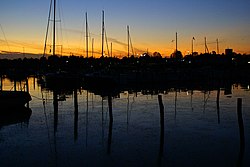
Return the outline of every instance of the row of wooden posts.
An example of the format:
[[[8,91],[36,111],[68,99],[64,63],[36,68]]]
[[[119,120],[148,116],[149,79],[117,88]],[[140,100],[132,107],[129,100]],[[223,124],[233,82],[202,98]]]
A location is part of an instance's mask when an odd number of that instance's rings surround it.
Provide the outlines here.
[[[240,142],[240,148],[238,162],[238,166],[242,166],[245,149],[245,143],[244,126],[242,112],[242,98],[238,98],[237,101],[237,114],[239,130]],[[162,95],[158,95],[158,99],[160,111],[160,140],[158,161],[160,164],[164,153],[164,136],[165,132],[164,127],[164,107],[162,99]],[[107,147],[107,154],[111,154],[112,133],[113,124],[113,120],[112,101],[112,97],[108,96],[109,116],[109,129]],[[78,110],[77,91],[75,88],[74,93],[74,97],[75,115],[75,119],[74,136],[75,140],[77,140],[78,122]],[[58,110],[57,93],[54,92],[54,111],[55,109],[54,117],[55,121],[54,124],[55,132],[56,132],[58,120]]]

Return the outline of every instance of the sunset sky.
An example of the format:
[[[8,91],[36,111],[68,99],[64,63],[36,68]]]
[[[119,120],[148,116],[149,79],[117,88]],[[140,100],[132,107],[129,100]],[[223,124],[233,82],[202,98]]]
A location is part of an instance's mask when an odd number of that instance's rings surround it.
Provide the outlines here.
[[[94,57],[100,57],[101,45],[101,30],[102,10],[105,10],[105,25],[109,46],[112,41],[113,47],[113,55],[118,57],[126,56],[127,31],[126,28],[129,24],[132,43],[136,54],[140,54],[148,50],[151,53],[158,51],[164,56],[168,56],[175,50],[175,33],[178,32],[178,48],[183,54],[187,54],[191,52],[191,41],[194,36],[194,50],[200,53],[204,53],[204,37],[206,37],[209,51],[216,51],[216,39],[219,38],[219,50],[222,54],[226,48],[232,48],[235,52],[244,54],[245,53],[250,54],[250,0],[211,0],[207,1],[197,0],[126,0],[57,0],[57,19],[62,21],[57,23],[57,45],[62,45],[62,51],[64,55],[72,54],[85,56],[85,12],[88,12],[88,18],[89,30],[91,34],[89,45],[90,54],[91,56],[91,39],[94,38]],[[49,10],[50,0],[0,0],[0,53],[4,54],[7,52],[33,53],[38,54],[43,53],[43,49]],[[49,32],[48,46],[51,44],[51,31]],[[61,54],[61,47],[57,46],[57,54]],[[105,47],[105,53],[107,53],[106,45]],[[49,53],[49,47],[46,52]]]

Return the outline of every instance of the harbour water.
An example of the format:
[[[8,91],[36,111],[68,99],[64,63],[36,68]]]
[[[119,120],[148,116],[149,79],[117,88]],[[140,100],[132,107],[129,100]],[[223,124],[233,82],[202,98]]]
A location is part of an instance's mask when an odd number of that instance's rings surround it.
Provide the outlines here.
[[[0,166],[26,166],[108,166],[112,167],[143,166],[167,166],[171,167],[186,166],[198,167],[213,166],[227,167],[232,166],[250,166],[250,160],[250,113],[250,92],[248,87],[235,84],[231,86],[231,92],[227,93],[224,89],[214,90],[203,90],[171,89],[159,92],[155,91],[131,91],[125,90],[113,97],[102,97],[87,90],[82,89],[70,90],[61,90],[56,97],[55,92],[44,88],[37,84],[37,78],[29,78],[29,90],[33,100],[29,104],[32,113],[28,121],[12,124],[0,125]],[[237,109],[237,98],[242,98],[242,106],[243,130],[240,124]],[[3,89],[11,90],[13,83],[5,78]],[[160,97],[162,98],[163,112],[159,108]]]

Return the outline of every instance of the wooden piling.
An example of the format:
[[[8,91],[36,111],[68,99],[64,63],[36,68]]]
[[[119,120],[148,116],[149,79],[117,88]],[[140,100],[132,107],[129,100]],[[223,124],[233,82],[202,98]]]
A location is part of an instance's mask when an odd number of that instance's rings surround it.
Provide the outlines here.
[[[240,166],[238,167],[242,166],[243,159],[244,155],[245,147],[245,142],[244,129],[244,125],[242,115],[242,98],[238,98],[237,101],[237,109],[238,123],[239,127],[240,141],[240,146],[239,157],[237,166]]]
[[[110,96],[108,96],[108,101],[109,111],[109,115],[110,121],[114,122],[113,121],[112,107],[112,97]]]
[[[238,121],[240,136],[241,145],[242,144],[244,145],[245,144],[244,129],[244,125],[242,115],[242,100],[243,99],[239,98],[237,100],[237,109]]]
[[[162,95],[158,95],[158,99],[160,110],[160,141],[159,156],[158,163],[161,164],[161,159],[163,155],[164,149],[164,106],[162,100]]]

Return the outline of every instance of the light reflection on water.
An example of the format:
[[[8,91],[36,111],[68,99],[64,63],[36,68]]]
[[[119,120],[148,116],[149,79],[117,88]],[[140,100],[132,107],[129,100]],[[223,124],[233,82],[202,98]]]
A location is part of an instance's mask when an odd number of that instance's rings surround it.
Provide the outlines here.
[[[247,158],[250,154],[249,138],[250,122],[249,104],[250,96],[249,92],[239,87],[233,86],[232,95],[224,95],[224,90],[220,90],[219,95],[219,103],[217,103],[218,90],[210,91],[172,91],[161,94],[164,107],[164,137],[161,133],[160,114],[160,109],[158,101],[158,95],[145,95],[141,92],[133,93],[129,94],[127,90],[119,94],[119,97],[112,98],[112,109],[113,123],[110,119],[110,114],[108,102],[108,96],[103,98],[86,90],[77,90],[77,105],[75,102],[76,97],[72,91],[65,95],[66,101],[58,101],[58,114],[55,118],[55,108],[53,98],[54,92],[43,90],[37,85],[35,80],[31,79],[29,80],[30,92],[33,98],[29,105],[32,111],[32,114],[28,123],[22,123],[1,127],[0,132],[0,164],[4,166],[240,166],[241,159],[243,156],[242,166],[250,166],[250,160]],[[240,154],[240,139],[236,103],[239,97],[243,99],[243,117],[245,136],[244,154]],[[4,89],[9,90],[13,84],[5,80],[4,85]]]

